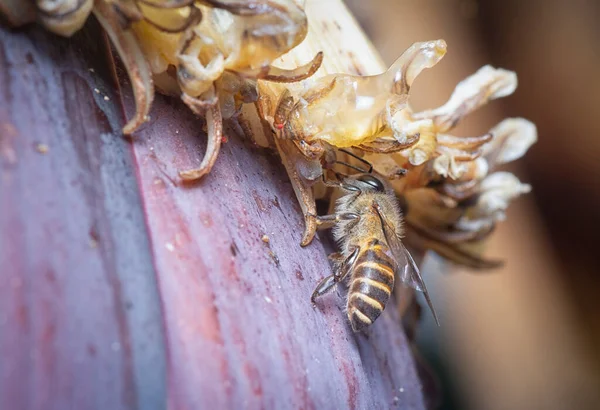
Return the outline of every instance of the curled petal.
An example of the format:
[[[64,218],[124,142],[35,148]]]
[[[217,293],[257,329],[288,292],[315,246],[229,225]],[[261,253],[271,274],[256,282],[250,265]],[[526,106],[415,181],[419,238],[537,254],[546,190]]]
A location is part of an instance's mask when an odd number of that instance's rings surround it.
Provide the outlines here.
[[[463,201],[473,196],[477,193],[479,187],[478,184],[478,180],[466,180],[468,181],[457,183],[446,183],[441,185],[438,189],[438,191],[445,195],[457,201]]]
[[[272,127],[276,130],[283,130],[288,116],[293,108],[295,103],[292,95],[288,88],[285,88],[279,97],[275,108],[273,116]],[[271,100],[267,98],[263,98],[259,97],[259,102],[269,104]],[[283,138],[289,137],[292,135],[280,132],[278,137]],[[266,108],[265,111],[271,112],[273,109]],[[265,96],[264,92],[262,95]]]
[[[201,2],[212,7],[226,10],[234,14],[244,16],[254,16],[262,14],[272,13],[283,6],[272,0],[245,0],[247,1],[239,0],[201,0]]]
[[[488,175],[489,167],[487,160],[483,157],[479,157],[474,161],[469,162],[464,164],[467,168],[465,172],[455,181],[459,182],[479,181]]]
[[[324,147],[324,144],[320,141],[316,141],[309,144],[302,140],[298,141],[293,141],[299,151],[307,158],[313,161],[319,160],[325,155],[327,151]],[[298,162],[298,169],[303,177],[310,180],[316,179],[320,174],[313,177],[314,173],[314,170],[311,166],[307,167],[302,162]],[[320,167],[316,169],[320,171]]]
[[[437,142],[436,135],[430,131],[425,130],[419,133],[419,139],[417,143],[405,150],[400,152],[397,154],[407,158],[409,163],[413,166],[418,166],[423,164],[430,159],[434,157],[437,146]]]
[[[209,6],[204,8],[207,23],[203,25],[203,31],[214,39],[222,38],[227,40],[220,42],[221,51],[226,57],[226,69],[242,74],[259,78],[268,73],[270,64],[277,58],[288,52],[305,38],[307,33],[307,18],[304,10],[293,1],[268,0],[225,1],[205,0],[201,2]],[[279,75],[275,71],[274,76]]]
[[[499,165],[513,161],[523,156],[527,151],[537,140],[537,130],[535,125],[531,122],[522,118],[509,118],[501,122],[490,131],[494,136],[492,141],[483,146],[483,156],[487,158],[491,166]]]
[[[47,29],[62,36],[69,37],[81,28],[84,24],[92,10],[94,4],[94,0],[37,0],[36,3],[39,13],[40,20]]]
[[[455,126],[462,118],[493,99],[504,97],[513,93],[517,86],[517,77],[514,72],[502,69],[493,68],[492,66],[486,65],[478,70],[477,72],[458,84],[447,103],[436,109],[415,114],[415,118],[433,118],[434,122],[438,128],[440,132],[444,132]]]
[[[188,28],[198,24],[202,18],[202,14],[200,10],[192,5],[178,8],[171,8],[160,6],[141,3],[139,7],[145,21],[152,25],[161,31],[169,33],[178,33],[184,31]]]
[[[446,153],[444,153],[433,160],[433,168],[435,172],[439,175],[443,177],[448,177],[455,180],[461,177],[468,169],[468,165],[457,163],[456,156]]]
[[[142,13],[136,1],[137,0],[119,0],[116,2],[111,2],[111,6],[118,12],[121,18],[120,21],[121,25],[124,29],[129,27],[131,23],[141,21],[143,17]]]
[[[409,163],[414,166],[418,166],[425,163],[429,158],[429,156],[427,152],[420,148],[415,148],[411,150],[410,149],[409,159]]]
[[[208,110],[217,105],[219,101],[217,96],[213,88],[205,98],[195,98],[188,95],[184,93],[181,96],[182,101],[198,116],[202,116],[206,114]]]
[[[480,184],[480,195],[476,204],[468,209],[461,223],[463,227],[470,221],[482,219],[487,220],[491,223],[505,218],[504,212],[508,208],[509,202],[522,194],[530,192],[531,186],[527,184],[522,184],[516,176],[509,172],[496,172],[486,177]]]
[[[426,226],[433,229],[446,229],[451,226],[464,214],[464,210],[458,206],[458,201],[441,194],[433,189],[429,188],[417,188],[406,192],[403,197],[407,207],[405,214],[406,223],[418,226]]]
[[[182,99],[195,113],[200,115],[205,113],[207,125],[207,148],[200,166],[197,168],[178,172],[183,181],[194,181],[199,179],[210,172],[216,161],[222,141],[222,131],[223,123],[219,103],[212,91],[210,97],[206,100],[196,99],[183,94]]]
[[[413,135],[409,136],[405,141],[401,142],[397,140],[392,140],[380,138],[366,144],[362,144],[358,147],[366,152],[381,153],[391,153],[396,152],[407,149],[419,142],[420,136],[419,132]]]
[[[441,134],[441,133],[437,135],[438,143],[447,147],[461,150],[466,151],[473,151],[479,148],[483,145],[493,140],[493,133],[488,133],[481,136],[471,137],[458,137],[446,134]]]
[[[286,82],[296,82],[301,81],[313,75],[321,66],[323,59],[323,52],[318,52],[310,62],[294,69],[286,69],[270,66],[265,74],[258,78],[268,81],[288,83]]]
[[[192,5],[195,0],[137,0],[138,4],[143,4],[164,9],[180,8]]]
[[[481,240],[486,237],[494,230],[495,226],[493,225],[487,225],[479,230],[437,229],[432,229],[421,226],[418,227],[411,224],[411,228],[418,231],[422,234],[434,240],[450,244],[459,244],[467,242],[471,242]]]
[[[339,148],[360,146],[375,152],[392,152],[416,145],[416,138],[419,134],[422,142],[424,132],[432,132],[433,124],[430,118],[415,119],[411,118],[407,104],[407,93],[413,80],[422,70],[435,64],[445,54],[446,46],[443,40],[415,44],[402,55],[386,72],[372,76],[357,76],[346,74],[332,74],[317,79],[300,97],[289,113],[285,122],[284,131],[286,138],[304,139],[310,142],[320,140]],[[406,154],[414,165],[421,164],[431,157],[435,149],[435,141],[429,145],[423,143],[419,149]]]
[[[503,266],[504,262],[499,260],[488,260],[475,253],[470,251],[459,245],[450,243],[430,237],[427,232],[422,230],[417,227],[411,225],[407,225],[407,240],[418,248],[431,250],[435,252],[439,255],[454,263],[474,269],[482,270],[493,269]]]
[[[437,152],[443,155],[447,155],[452,157],[456,161],[460,162],[473,161],[481,156],[481,150],[471,151],[466,151],[458,149],[450,148],[445,146],[439,145],[437,151]]]
[[[309,159],[298,149],[294,141],[279,139],[275,138],[275,142],[282,161],[290,178],[294,190],[304,216],[305,226],[301,241],[301,246],[307,246],[315,236],[317,228],[317,222],[315,216],[317,213],[313,191],[311,187],[314,183],[322,174],[322,169],[318,159]],[[311,178],[311,179],[306,178],[305,175]]]
[[[225,66],[224,56],[215,49],[210,47],[211,43],[206,41],[201,33],[193,31],[185,43],[180,54],[177,56],[179,61],[178,72],[178,80],[183,91],[190,96],[198,96],[210,90],[214,83],[223,73]],[[212,54],[210,60],[205,66],[200,60],[200,53],[206,50]]]
[[[421,128],[429,129],[430,121],[413,121],[407,120],[406,114],[408,105],[408,94],[403,94],[399,95],[393,94],[387,100],[385,106],[385,115],[387,127],[381,132],[376,135],[376,139],[384,138],[391,130],[392,138],[401,144],[406,144],[412,135],[420,134]]]
[[[133,118],[124,126],[123,131],[126,134],[132,134],[142,124],[146,121],[147,117],[154,95],[154,89],[151,70],[133,32],[122,29],[119,23],[119,17],[116,11],[110,4],[103,1],[98,1],[94,9],[94,14],[107,33],[118,52],[127,70],[131,82],[136,104],[136,112]]]
[[[398,94],[408,94],[411,86],[416,77],[426,68],[430,68],[437,64],[446,53],[447,49],[446,42],[442,39],[415,43],[404,52],[389,68],[381,80],[393,84],[393,93]]]
[[[463,231],[478,232],[483,231],[489,229],[494,226],[494,221],[490,218],[470,219],[466,217],[461,219],[455,224],[456,228]]]
[[[458,246],[452,246],[442,242],[428,241],[429,249],[433,250],[439,255],[456,264],[468,267],[468,268],[480,270],[487,270],[500,268],[504,265],[504,261],[500,260],[488,259],[483,258],[479,255],[468,251]]]
[[[18,27],[35,21],[36,15],[35,7],[29,2],[25,2],[22,0],[0,0],[0,13],[11,27]]]

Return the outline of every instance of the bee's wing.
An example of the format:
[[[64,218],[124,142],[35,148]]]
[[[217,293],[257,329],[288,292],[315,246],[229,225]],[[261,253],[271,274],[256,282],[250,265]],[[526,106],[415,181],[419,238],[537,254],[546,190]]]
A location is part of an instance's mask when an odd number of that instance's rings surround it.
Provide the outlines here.
[[[428,292],[418,267],[411,255],[397,235],[395,229],[381,210],[376,202],[372,205],[379,217],[382,225],[383,232],[389,247],[396,262],[402,269],[399,276],[400,280],[404,285],[423,292],[424,296],[436,322],[439,326],[439,321]]]

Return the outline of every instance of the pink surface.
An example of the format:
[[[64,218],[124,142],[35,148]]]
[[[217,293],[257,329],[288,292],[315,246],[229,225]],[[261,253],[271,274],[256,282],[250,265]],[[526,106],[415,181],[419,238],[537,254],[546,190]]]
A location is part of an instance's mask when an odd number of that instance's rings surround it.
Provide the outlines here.
[[[392,305],[366,335],[355,336],[348,325],[339,295],[325,296],[317,309],[309,303],[313,287],[329,270],[326,253],[318,238],[307,249],[299,246],[303,222],[289,180],[278,157],[229,133],[212,173],[196,185],[181,186],[177,182],[177,170],[199,164],[206,144],[201,122],[180,103],[157,95],[149,122],[129,143],[119,133],[124,121],[123,106],[132,111],[127,85],[121,102],[96,23],[68,42],[35,29],[12,33],[0,30],[0,358],[0,409],[161,409],[168,405],[171,409],[330,409],[423,408],[423,400],[413,361]],[[37,150],[39,142],[49,146],[46,155]]]

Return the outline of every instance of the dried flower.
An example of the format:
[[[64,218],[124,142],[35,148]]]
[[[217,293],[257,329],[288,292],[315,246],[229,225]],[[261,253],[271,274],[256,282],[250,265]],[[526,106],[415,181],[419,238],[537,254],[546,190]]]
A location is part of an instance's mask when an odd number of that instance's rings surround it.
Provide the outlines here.
[[[309,215],[315,207],[311,187],[321,176],[323,167],[331,167],[339,157],[334,148],[351,148],[353,152],[373,164],[378,173],[391,179],[397,179],[400,170],[409,170],[407,176],[393,182],[398,194],[405,196],[409,209],[408,222],[440,242],[450,240],[454,243],[474,239],[490,232],[509,200],[526,191],[528,186],[502,176],[503,187],[497,186],[500,176],[489,175],[490,169],[522,156],[536,138],[535,126],[523,119],[508,119],[484,135],[472,137],[453,136],[449,133],[465,116],[492,100],[512,94],[517,86],[516,73],[487,65],[459,83],[446,103],[436,109],[414,112],[407,102],[412,82],[423,69],[433,67],[446,53],[446,44],[443,39],[413,44],[385,73],[367,77],[344,74],[335,74],[307,81],[304,89],[297,91],[286,90],[281,94],[276,110],[270,111],[265,103],[262,111],[278,137],[277,143],[304,211],[306,224],[302,244],[307,245],[314,235],[316,223]],[[463,232],[460,228],[476,222],[480,229]],[[290,143],[294,144],[303,159],[292,153]]]
[[[408,237],[415,245],[424,249],[432,249],[453,261],[475,268],[491,268],[499,265],[499,261],[486,261],[480,257],[481,248],[477,244],[494,230],[496,223],[505,219],[505,212],[511,200],[531,190],[530,185],[521,183],[511,172],[491,172],[498,166],[520,158],[537,139],[536,127],[530,122],[520,118],[511,118],[503,121],[490,131],[493,139],[481,147],[482,156],[464,165],[467,171],[455,179],[448,175],[444,175],[435,170],[435,159],[432,164],[433,172],[426,172],[427,165],[420,171],[433,176],[426,180],[428,187],[419,189],[407,189],[404,195],[407,205],[406,223],[410,233]]]
[[[124,63],[130,78],[136,102],[136,113],[122,129],[125,134],[133,133],[147,120],[154,93],[154,87],[165,94],[179,96],[195,113],[206,116],[209,141],[204,159],[198,168],[181,172],[180,176],[185,180],[195,180],[209,172],[216,160],[222,140],[222,119],[236,116],[242,104],[256,101],[258,97],[256,79],[278,82],[294,82],[309,77],[318,69],[322,61],[322,53],[318,53],[308,64],[289,70],[271,66],[271,62],[300,43],[307,34],[307,20],[304,11],[292,0],[264,0],[259,3],[222,0],[193,1],[189,0],[36,0],[37,15],[44,26],[58,35],[70,36],[82,27],[90,13],[94,14],[109,36]],[[0,0],[0,9],[13,24],[32,21],[32,8],[29,13],[21,12],[14,0]]]

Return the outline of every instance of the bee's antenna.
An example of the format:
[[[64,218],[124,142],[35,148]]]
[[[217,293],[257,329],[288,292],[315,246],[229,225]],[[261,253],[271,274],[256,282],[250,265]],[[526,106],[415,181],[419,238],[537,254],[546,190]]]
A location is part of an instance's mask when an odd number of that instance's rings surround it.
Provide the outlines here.
[[[361,169],[360,172],[367,173],[371,173],[373,170],[373,165],[368,161],[360,157],[356,154],[348,150],[342,148],[338,149],[338,150],[358,160],[363,163],[369,167],[368,171],[365,171]],[[358,171],[359,168],[350,166],[352,167],[350,168],[357,169]]]
[[[343,165],[350,168],[355,170],[359,172],[360,173],[368,173],[363,169],[361,168],[356,166],[342,161],[337,161],[336,159],[335,163],[338,164]]]

